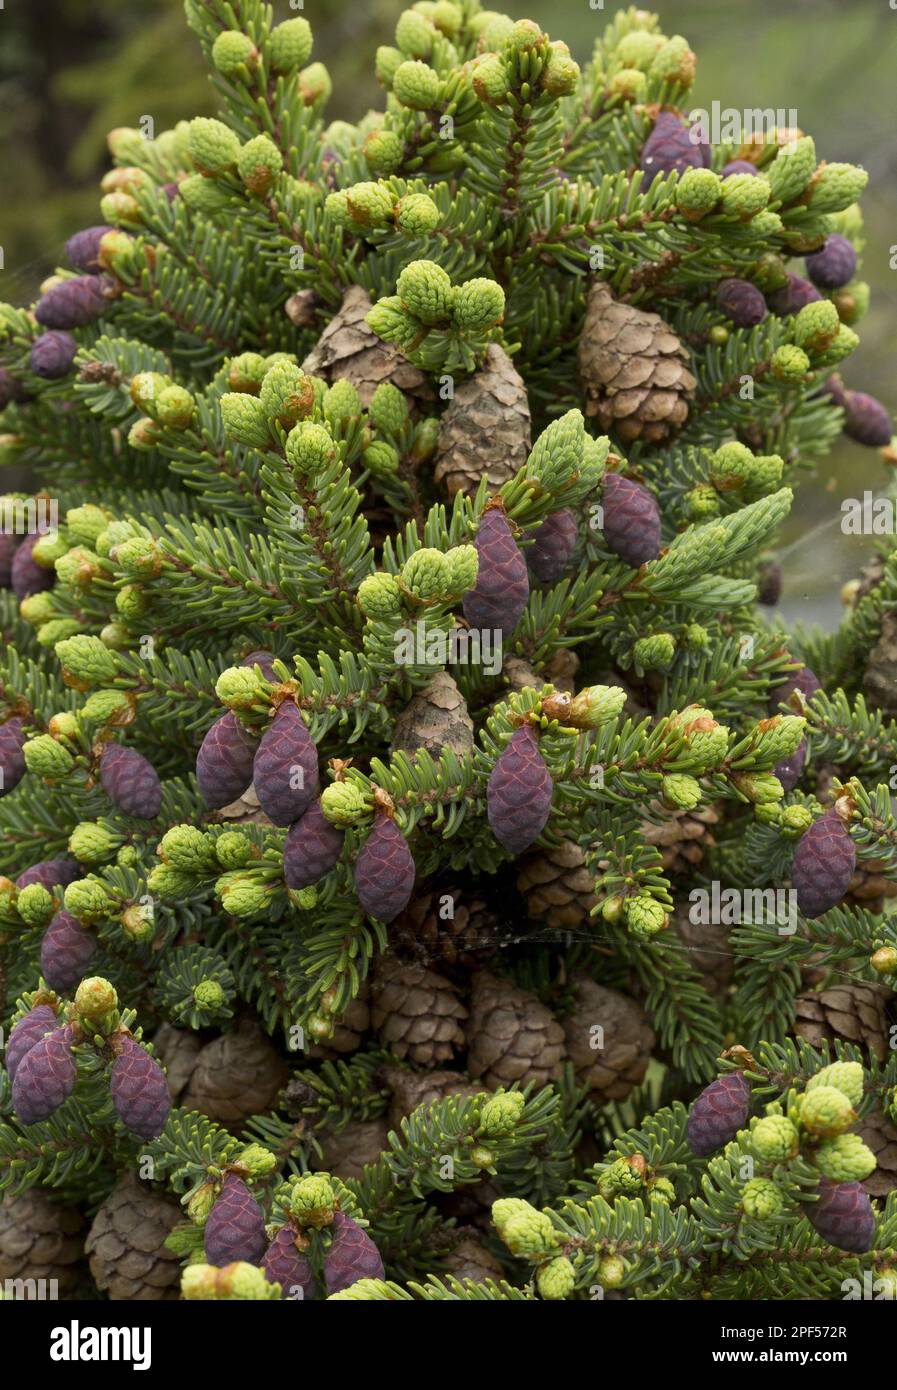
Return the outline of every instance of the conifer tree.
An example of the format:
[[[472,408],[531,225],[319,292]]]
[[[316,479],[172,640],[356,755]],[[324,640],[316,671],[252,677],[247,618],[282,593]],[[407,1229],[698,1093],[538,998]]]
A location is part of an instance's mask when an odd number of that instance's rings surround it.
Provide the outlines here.
[[[35,305],[0,310],[4,459],[32,466],[36,491],[3,500],[0,690],[0,919],[5,1051],[0,1126],[0,1266],[9,1278],[55,1269],[66,1292],[96,1288],[115,1299],[496,1300],[833,1298],[869,1270],[889,1298],[897,1280],[897,1073],[890,1020],[897,965],[896,660],[897,548],[883,540],[837,633],[785,632],[775,605],[777,528],[841,430],[894,458],[888,412],[840,379],[869,293],[859,278],[864,170],[819,158],[811,135],[783,128],[713,145],[689,119],[696,55],[641,9],[618,13],[581,69],[562,41],[468,0],[424,0],[405,11],[375,63],[385,102],[356,125],[326,120],[330,81],[303,16],[276,24],[262,0],[185,0],[221,109],[166,131],[113,130],[97,225],[75,233]]]

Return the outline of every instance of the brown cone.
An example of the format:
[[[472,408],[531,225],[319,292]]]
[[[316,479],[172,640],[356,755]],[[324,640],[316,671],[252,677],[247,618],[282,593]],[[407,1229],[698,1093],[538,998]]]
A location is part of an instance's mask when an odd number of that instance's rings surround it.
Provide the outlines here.
[[[390,941],[397,954],[440,970],[471,970],[481,965],[494,954],[499,944],[499,926],[497,917],[475,893],[467,892],[453,885],[438,885],[427,890],[416,892],[408,907],[390,926]]]
[[[663,870],[673,874],[689,874],[694,867],[702,861],[706,850],[713,847],[715,843],[711,828],[719,822],[719,814],[712,806],[689,811],[679,810],[671,811],[654,801],[651,807],[663,817],[659,824],[646,821],[642,823],[641,830],[646,842],[657,846],[661,853]]]
[[[563,841],[555,847],[540,849],[523,857],[520,862],[517,887],[526,900],[529,916],[559,930],[572,929],[587,921],[595,903],[594,874],[586,867],[585,854],[574,841]]]
[[[412,756],[423,747],[437,760],[446,749],[452,749],[460,758],[466,756],[471,750],[474,740],[474,726],[465,701],[454,679],[445,671],[440,671],[414,695],[397,719],[390,750],[393,754],[400,751]]]
[[[856,1131],[876,1157],[878,1166],[862,1184],[871,1197],[884,1198],[897,1187],[897,1129],[889,1117],[877,1109],[869,1112],[856,1127]]]
[[[38,1188],[32,1188],[20,1196],[4,1198],[0,1206],[0,1280],[56,1280],[55,1296],[61,1299],[72,1298],[82,1272],[87,1275],[82,1263],[84,1252],[84,1221],[80,1212],[53,1200]],[[45,1292],[52,1292],[52,1284]]]
[[[519,692],[527,688],[541,689],[545,683],[553,684],[558,691],[572,694],[575,690],[575,677],[579,669],[580,661],[576,653],[569,649],[559,648],[553,655],[547,666],[539,673],[523,658],[511,656],[505,658],[502,669],[502,673],[512,691]]]
[[[577,354],[580,381],[586,397],[586,414],[597,417],[602,430],[613,431],[620,440],[630,442],[640,438],[652,444],[666,440],[685,424],[697,382],[688,367],[689,354],[673,330],[658,315],[616,300],[604,281],[595,281],[588,292],[587,309]]]
[[[380,1069],[379,1074],[393,1096],[387,1120],[391,1128],[398,1130],[403,1118],[422,1106],[426,1106],[454,1095],[468,1098],[482,1093],[482,1086],[472,1084],[467,1076],[457,1071],[449,1070],[432,1070],[416,1072],[394,1065],[387,1065]]]
[[[335,1019],[333,1035],[324,1042],[311,1044],[307,1049],[307,1054],[311,1059],[328,1058],[356,1051],[360,1045],[364,1035],[370,1030],[370,992],[368,982],[363,981],[358,994],[351,1000],[342,1014]]]
[[[467,1026],[469,1073],[491,1088],[507,1086],[516,1081],[541,1086],[560,1077],[564,1055],[564,1034],[560,1025],[545,1005],[534,995],[486,971],[479,971],[473,979],[469,1022]]]
[[[458,1233],[461,1238],[450,1253],[445,1257],[444,1264],[447,1273],[461,1280],[466,1279],[481,1282],[491,1279],[498,1281],[506,1277],[506,1272],[497,1257],[493,1255],[489,1249],[476,1238],[477,1234],[475,1229],[462,1229]]]
[[[359,1178],[365,1165],[375,1163],[387,1147],[388,1127],[384,1119],[379,1118],[367,1121],[352,1121],[337,1133],[326,1133],[321,1136],[323,1155],[319,1165],[313,1162],[313,1166],[344,1179]]]
[[[689,920],[687,903],[680,903],[670,919],[680,941],[685,948],[687,961],[700,975],[705,987],[711,995],[718,997],[726,993],[732,979],[734,967],[734,953],[728,939],[730,928],[719,924],[695,924]]]
[[[380,959],[372,984],[372,1023],[381,1045],[400,1059],[406,1059],[419,1066],[430,1066],[453,1057],[455,1050],[464,1046],[464,1033],[460,1024],[468,1016],[454,986],[448,979],[420,965],[402,963],[392,958]]]
[[[259,1026],[252,1020],[242,1020],[234,1030],[219,1037],[203,1048],[180,1102],[186,1109],[197,1109],[231,1130],[238,1131],[251,1116],[269,1110],[288,1076],[286,1065]]]
[[[885,899],[897,897],[897,880],[886,861],[867,861],[857,863],[855,872],[849,886],[847,896],[850,901],[874,912],[882,911]]]
[[[171,1024],[163,1023],[152,1038],[156,1056],[165,1069],[170,1093],[174,1101],[178,1100],[188,1083],[203,1047],[202,1039],[192,1030],[174,1028]]]
[[[284,309],[287,317],[294,326],[300,328],[307,328],[314,324],[319,301],[314,290],[309,289],[295,293],[285,302]]]
[[[531,447],[531,418],[525,384],[505,351],[496,344],[489,344],[482,369],[458,388],[453,399],[441,418],[434,477],[445,486],[450,497],[461,491],[474,493],[482,478],[486,477],[492,490],[500,488],[525,464]]]
[[[879,640],[870,652],[864,679],[864,691],[871,706],[877,706],[884,714],[897,715],[897,612],[892,609],[884,613],[881,625]]]
[[[179,1257],[164,1246],[165,1239],[184,1214],[179,1204],[141,1182],[133,1172],[128,1172],[99,1207],[87,1237],[86,1246],[92,1275],[98,1288],[114,1301],[157,1301],[178,1299],[181,1267]]]
[[[636,1002],[613,990],[608,989],[587,977],[579,977],[574,984],[574,1009],[562,1019],[568,1056],[573,1063],[579,1081],[585,1083],[603,1102],[623,1099],[644,1079],[655,1042],[655,1036],[647,1016]]]
[[[332,318],[315,347],[301,365],[305,372],[325,379],[330,384],[344,378],[357,388],[364,405],[368,405],[377,387],[386,382],[422,400],[432,398],[425,376],[395,349],[381,341],[366,324],[365,319],[372,307],[372,302],[365,290],[359,286],[352,286],[346,291],[340,311]]]
[[[892,993],[886,987],[870,984],[836,985],[826,990],[801,994],[796,997],[796,1014],[794,1032],[815,1047],[839,1038],[867,1049],[881,1062],[888,1054],[888,1026],[883,1006]]]

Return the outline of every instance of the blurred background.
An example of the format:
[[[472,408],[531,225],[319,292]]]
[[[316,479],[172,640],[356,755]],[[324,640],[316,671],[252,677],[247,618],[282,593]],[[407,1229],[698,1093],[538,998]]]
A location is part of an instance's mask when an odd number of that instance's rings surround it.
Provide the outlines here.
[[[183,117],[214,112],[214,101],[196,40],[184,24],[182,0],[39,0],[7,0],[0,12],[0,186],[6,189],[0,226],[4,268],[0,276],[0,296],[9,302],[28,302],[57,262],[64,240],[74,229],[98,220],[97,179],[107,166],[105,131],[151,114],[159,131]],[[871,175],[864,204],[867,236],[861,274],[873,287],[872,310],[859,326],[862,347],[845,365],[846,384],[873,393],[893,411],[897,406],[893,351],[897,326],[897,270],[890,267],[892,245],[897,261],[897,10],[883,0],[644,0],[659,12],[664,33],[685,35],[699,58],[694,106],[797,108],[799,126],[814,136],[819,157],[862,163]],[[831,628],[840,618],[840,585],[857,571],[872,547],[869,538],[844,537],[840,531],[840,498],[883,489],[888,473],[877,453],[844,440],[825,463],[818,484],[800,491],[783,542],[785,588],[782,607],[788,620],[817,621]],[[315,58],[327,63],[335,82],[329,116],[353,120],[383,101],[372,72],[375,45],[389,42],[405,0],[306,0],[303,6],[274,0],[277,20],[302,11],[315,29]],[[494,9],[537,20],[553,38],[564,38],[581,64],[588,60],[595,39],[618,7],[609,0],[494,0]]]

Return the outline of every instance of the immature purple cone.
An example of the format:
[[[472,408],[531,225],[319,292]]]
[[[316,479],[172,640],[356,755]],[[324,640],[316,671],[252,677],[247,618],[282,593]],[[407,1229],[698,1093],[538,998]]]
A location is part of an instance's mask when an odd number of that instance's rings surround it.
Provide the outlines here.
[[[244,667],[251,668],[257,664],[260,668],[263,675],[268,681],[277,682],[277,678],[273,669],[274,656],[268,650],[258,649],[248,654],[240,664]]]
[[[722,169],[721,174],[723,178],[733,174],[746,174],[755,176],[759,176],[759,171],[756,166],[749,161],[739,159],[735,159],[728,162]]]
[[[64,330],[49,330],[38,337],[33,343],[29,356],[29,366],[36,375],[46,379],[56,379],[65,376],[70,370],[78,349],[78,344],[72,334]]]
[[[634,569],[657,557],[660,551],[661,533],[660,514],[655,499],[649,491],[639,484],[616,473],[607,473],[604,479],[603,491],[604,537],[609,548]]]
[[[166,1075],[159,1063],[133,1038],[126,1036],[120,1040],[118,1054],[112,1068],[110,1086],[113,1103],[119,1118],[132,1132],[147,1140],[157,1138],[164,1128],[172,1105]]]
[[[23,749],[25,740],[21,718],[15,717],[0,725],[0,797],[12,791],[17,786],[25,772]]]
[[[886,408],[874,397],[866,393],[850,390],[845,392],[844,408],[846,413],[843,431],[848,437],[859,443],[868,447],[884,447],[888,445],[894,432],[893,422]]]
[[[13,1028],[10,1033],[5,1054],[5,1062],[10,1081],[14,1081],[19,1066],[24,1057],[41,1038],[58,1027],[56,1012],[49,1005],[39,1005],[29,1011]]]
[[[824,246],[818,251],[804,258],[808,276],[815,285],[823,289],[835,289],[846,285],[853,277],[856,269],[857,259],[856,251],[849,240],[840,234],[832,233],[827,236]]]
[[[717,291],[717,302],[720,309],[736,327],[747,328],[757,325],[767,316],[767,306],[763,294],[755,285],[743,279],[731,278],[720,282]]]
[[[856,851],[853,841],[836,811],[831,810],[814,823],[802,836],[795,851],[792,878],[800,912],[809,919],[817,918],[841,901],[848,888],[856,867]]]
[[[88,274],[98,274],[101,268],[98,256],[101,239],[113,228],[103,225],[82,229],[71,236],[65,244],[65,251],[70,264],[75,269]]]
[[[0,536],[0,588],[6,588],[10,587],[13,558],[21,537],[10,533],[5,533]]]
[[[17,1119],[24,1126],[35,1124],[47,1118],[67,1100],[74,1088],[76,1077],[76,1063],[71,1051],[74,1030],[68,1025],[46,1034],[36,1042],[19,1061],[12,1087],[13,1108]]]
[[[577,537],[577,523],[573,511],[565,508],[550,515],[536,530],[533,544],[525,554],[530,568],[540,583],[551,584],[557,582],[566,572],[575,548]]]
[[[821,684],[813,671],[808,666],[802,666],[796,671],[782,684],[774,688],[769,694],[769,709],[771,714],[781,713],[780,706],[787,705],[787,712],[793,712],[788,703],[791,695],[796,691],[800,691],[805,700],[809,700],[818,691],[822,689]]]
[[[37,882],[49,891],[58,886],[65,888],[68,884],[81,877],[81,869],[75,861],[65,858],[61,858],[40,862],[26,869],[15,881],[17,889],[21,889]]]
[[[158,815],[161,807],[162,787],[157,773],[148,760],[135,750],[117,743],[109,743],[103,750],[100,766],[100,778],[103,788],[116,806],[125,814],[141,819],[152,819]]]
[[[41,972],[49,988],[64,993],[79,983],[84,976],[89,973],[89,967],[97,947],[96,938],[92,932],[84,929],[71,914],[63,910],[55,914],[44,933],[41,945]]]
[[[34,313],[37,322],[45,327],[55,329],[70,329],[86,326],[100,317],[110,305],[104,290],[109,281],[106,276],[86,275],[64,281],[54,286],[43,295],[35,306]]]
[[[808,1220],[824,1241],[838,1249],[857,1254],[866,1253],[872,1248],[875,1232],[875,1215],[869,1197],[859,1181],[835,1183],[823,1178],[818,1187],[818,1201],[806,1204],[805,1211]]]
[[[336,865],[341,855],[345,838],[344,832],[327,820],[321,809],[320,801],[316,798],[301,817],[290,828],[284,846],[284,878],[288,888],[296,890],[315,884]]]
[[[795,314],[807,304],[821,299],[822,295],[810,282],[788,271],[786,284],[771,294],[768,298],[769,307],[776,315],[783,317]]]
[[[531,725],[527,724],[517,730],[493,767],[487,786],[487,811],[489,824],[498,842],[512,854],[520,854],[536,840],[546,825],[550,813],[553,790],[552,778],[539,750],[537,738]]]
[[[253,784],[262,810],[276,826],[289,826],[303,815],[317,794],[319,783],[318,753],[301,713],[293,700],[287,698],[280,705],[269,728],[261,739],[253,761]]]
[[[529,597],[529,580],[526,562],[517,544],[502,506],[493,506],[484,511],[474,544],[479,562],[476,585],[464,595],[462,607],[464,616],[472,628],[500,630],[503,637],[509,636],[521,618]]]
[[[642,150],[640,166],[647,176],[642,187],[647,188],[657,174],[668,174],[674,171],[684,172],[687,168],[703,168],[709,163],[709,150],[704,142],[692,140],[689,127],[672,112],[660,111],[652,132]]]
[[[688,1116],[687,1135],[689,1147],[697,1156],[706,1156],[733,1140],[738,1132],[747,1124],[750,1108],[751,1088],[743,1072],[735,1071],[719,1077],[705,1088],[694,1101]]]
[[[12,559],[10,570],[10,580],[13,591],[19,600],[52,587],[55,581],[55,571],[39,565],[32,557],[32,550],[39,536],[35,535],[27,535],[19,545]]]
[[[380,1254],[370,1236],[350,1217],[340,1210],[336,1210],[333,1217],[332,1230],[333,1239],[324,1261],[324,1275],[328,1296],[342,1291],[361,1279],[383,1279],[385,1272]]]
[[[415,863],[406,841],[392,817],[381,812],[357,857],[354,872],[354,879],[357,896],[365,913],[388,924],[407,906],[415,882]]]
[[[209,809],[217,809],[236,801],[252,783],[254,757],[258,742],[248,733],[232,711],[227,711],[206,733],[197,756],[196,773],[200,793]]]
[[[261,1264],[266,1252],[267,1243],[263,1213],[244,1181],[234,1173],[227,1173],[224,1179],[221,1191],[212,1208],[204,1229],[205,1252],[208,1263],[220,1267],[233,1262],[244,1261],[257,1266]]]
[[[283,1226],[269,1246],[262,1262],[262,1267],[269,1282],[281,1284],[282,1298],[307,1301],[315,1298],[315,1278],[310,1262],[295,1246],[295,1233],[290,1226]]]
[[[834,373],[827,378],[823,384],[822,389],[832,400],[836,406],[846,409],[847,401],[847,394],[842,380],[838,373]]]
[[[804,737],[791,757],[775,765],[773,772],[781,783],[786,793],[793,790],[800,778],[805,764],[808,748],[807,741]]]

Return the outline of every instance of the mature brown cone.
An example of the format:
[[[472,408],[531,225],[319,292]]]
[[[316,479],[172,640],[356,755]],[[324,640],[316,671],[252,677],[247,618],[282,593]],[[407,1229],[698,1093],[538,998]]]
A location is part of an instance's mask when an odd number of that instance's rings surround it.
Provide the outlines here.
[[[506,1272],[497,1257],[483,1244],[477,1238],[478,1233],[475,1228],[462,1228],[454,1233],[461,1237],[452,1250],[444,1259],[444,1266],[447,1273],[461,1280],[466,1279],[482,1282],[491,1279],[498,1281],[506,1277]]]
[[[870,652],[863,683],[865,693],[870,704],[876,706],[889,715],[897,715],[897,611],[890,609],[883,615],[879,640]]]
[[[66,1299],[73,1295],[83,1269],[84,1243],[84,1219],[79,1211],[54,1201],[39,1188],[32,1188],[20,1196],[4,1198],[0,1206],[0,1280],[56,1280],[55,1298]]]
[[[363,1037],[370,1030],[370,991],[368,982],[364,981],[361,985],[358,995],[351,1000],[342,1014],[335,1020],[333,1035],[321,1043],[313,1043],[307,1047],[306,1055],[312,1058],[327,1058],[356,1051],[360,1045]]]
[[[314,290],[307,289],[293,294],[285,303],[284,310],[288,319],[295,327],[304,328],[312,326],[315,321],[316,310],[320,302]]]
[[[183,1216],[181,1205],[141,1182],[133,1171],[129,1170],[100,1206],[95,1216],[86,1241],[91,1273],[98,1288],[114,1301],[159,1301],[178,1299],[181,1271],[179,1257],[164,1246],[165,1239]]]
[[[460,1023],[468,1016],[454,986],[448,979],[418,964],[405,964],[393,958],[381,958],[372,981],[372,1024],[381,1045],[400,1059],[407,1059],[417,1065],[428,1066],[451,1059],[455,1050],[464,1046],[465,1037]]]
[[[173,1100],[177,1101],[187,1085],[203,1047],[202,1041],[194,1031],[187,1029],[178,1029],[164,1022],[153,1036],[153,1045],[158,1059],[165,1068],[169,1089]]]
[[[531,918],[544,921],[553,928],[561,930],[577,927],[588,920],[591,909],[596,903],[594,874],[587,868],[583,850],[573,841],[562,841],[559,845],[529,853],[519,861],[517,887],[526,900],[528,913]]]
[[[711,995],[718,996],[725,994],[731,982],[734,969],[734,953],[728,939],[730,931],[729,926],[714,924],[695,924],[689,920],[688,903],[679,903],[671,921],[679,940],[686,949],[688,962],[701,976],[705,987]]]
[[[848,888],[847,899],[874,912],[880,912],[883,908],[885,899],[897,897],[897,880],[886,861],[866,861],[857,864],[856,870]]]
[[[390,941],[397,954],[424,964],[432,964],[439,970],[470,970],[479,967],[494,954],[499,945],[499,920],[479,896],[453,885],[438,885],[416,892],[407,908],[390,926]]]
[[[498,344],[489,344],[482,368],[459,387],[441,419],[434,475],[436,481],[444,484],[451,497],[460,491],[474,493],[483,477],[487,478],[491,491],[500,488],[525,464],[531,447],[531,417],[525,384],[507,353]]]
[[[575,690],[575,678],[580,666],[580,659],[571,649],[559,648],[553,655],[548,665],[539,673],[523,658],[512,656],[506,657],[503,663],[502,672],[511,690],[519,692],[526,688],[533,687],[539,690],[546,683],[552,683],[558,691],[572,694]]]
[[[863,983],[837,986],[818,992],[801,993],[795,1000],[797,1009],[794,1032],[815,1047],[820,1047],[824,1041],[833,1042],[837,1037],[868,1049],[881,1062],[888,1055],[888,1025],[883,1009],[892,992],[883,986]]]
[[[474,746],[474,726],[465,700],[453,678],[445,671],[440,671],[420,690],[415,694],[397,719],[390,750],[393,754],[400,751],[412,756],[423,747],[437,760],[447,748],[464,758]]]
[[[573,988],[574,1008],[562,1019],[568,1057],[573,1063],[579,1081],[587,1084],[602,1102],[623,1099],[644,1079],[655,1042],[655,1036],[647,1015],[637,1002],[603,986],[586,976],[576,978]]]
[[[857,1133],[875,1155],[878,1166],[868,1178],[864,1180],[863,1186],[872,1198],[886,1198],[889,1192],[897,1188],[897,1129],[891,1119],[879,1109],[873,1109],[855,1126]]]
[[[450,1096],[470,1097],[482,1093],[484,1087],[472,1083],[466,1075],[454,1070],[432,1070],[416,1072],[394,1065],[386,1065],[379,1069],[378,1075],[391,1092],[393,1097],[388,1116],[388,1122],[391,1128],[398,1130],[403,1118],[421,1106],[426,1106]]]
[[[334,1174],[343,1179],[360,1177],[364,1166],[375,1162],[387,1147],[389,1127],[384,1119],[377,1118],[366,1121],[352,1121],[337,1133],[325,1133],[320,1137],[323,1153],[320,1163],[312,1161],[312,1167]]]
[[[377,387],[386,382],[423,400],[432,397],[425,376],[394,348],[380,341],[364,320],[372,307],[372,302],[365,290],[359,286],[352,286],[346,292],[339,312],[332,318],[315,347],[302,363],[304,372],[326,379],[329,384],[342,379],[347,380],[357,388],[364,405],[368,405]]]
[[[671,811],[654,801],[651,807],[663,816],[663,820],[658,824],[646,821],[642,823],[641,831],[646,841],[660,848],[663,869],[673,874],[687,874],[702,861],[706,850],[713,847],[715,843],[711,828],[719,822],[719,814],[712,806],[689,811],[679,810]]]
[[[186,1108],[199,1110],[231,1130],[238,1131],[252,1115],[269,1110],[288,1077],[287,1066],[256,1022],[243,1018],[235,1028],[206,1045],[201,1052],[180,1103]]]
[[[586,397],[586,414],[597,417],[601,427],[626,442],[641,439],[653,444],[667,439],[684,425],[697,382],[688,367],[689,354],[676,334],[658,315],[616,300],[604,281],[595,281],[588,292],[586,314],[577,354],[580,381]]]
[[[507,1086],[516,1081],[541,1086],[560,1077],[564,1056],[564,1033],[560,1025],[546,1006],[533,994],[485,970],[473,976],[469,1021],[467,1027],[468,1053],[468,1069],[472,1077],[480,1079],[490,1088]]]
[[[254,787],[250,786],[237,800],[209,814],[206,820],[216,823],[226,822],[234,828],[249,823],[270,826],[274,825],[261,808]]]

